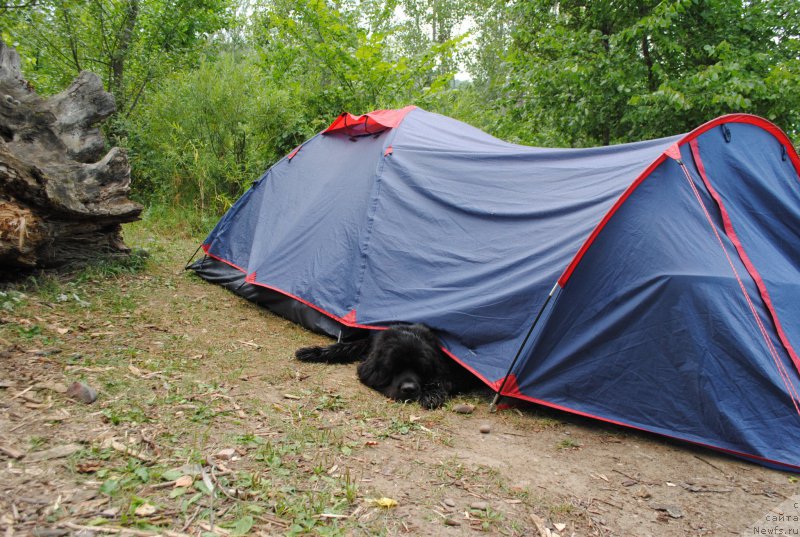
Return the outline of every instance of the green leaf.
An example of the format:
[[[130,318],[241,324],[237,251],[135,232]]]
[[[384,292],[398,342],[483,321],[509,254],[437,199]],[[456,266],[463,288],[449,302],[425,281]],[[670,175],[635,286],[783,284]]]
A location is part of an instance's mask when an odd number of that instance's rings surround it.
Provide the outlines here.
[[[139,467],[134,470],[134,474],[144,483],[148,482],[150,477],[148,471],[146,467]]]
[[[174,481],[181,477],[184,474],[178,469],[172,469],[164,472],[161,476],[162,480],[167,481]]]
[[[187,493],[188,489],[184,487],[180,487],[172,490],[169,495],[169,498],[176,498],[184,495]]]
[[[254,524],[254,520],[252,516],[245,516],[236,521],[236,522],[232,529],[231,534],[233,536],[241,536],[246,534],[250,531]]]
[[[211,494],[211,491],[202,480],[198,480],[193,483],[194,488],[204,494],[209,495]]]
[[[119,480],[115,479],[109,479],[104,482],[99,489],[101,493],[110,496],[119,489]]]

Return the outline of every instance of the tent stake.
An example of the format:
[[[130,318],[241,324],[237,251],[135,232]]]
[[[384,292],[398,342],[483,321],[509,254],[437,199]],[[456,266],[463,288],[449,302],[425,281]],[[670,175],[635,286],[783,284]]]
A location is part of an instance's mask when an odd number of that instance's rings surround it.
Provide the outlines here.
[[[497,405],[501,399],[503,397],[499,391],[495,394],[495,396],[492,402],[490,403],[489,410],[490,413],[496,413],[497,409]]]

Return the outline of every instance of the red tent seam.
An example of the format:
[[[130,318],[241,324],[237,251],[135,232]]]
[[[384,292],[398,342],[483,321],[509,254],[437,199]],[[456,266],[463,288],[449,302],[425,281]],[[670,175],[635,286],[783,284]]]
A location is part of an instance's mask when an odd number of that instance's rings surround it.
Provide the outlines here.
[[[768,312],[771,317],[780,340],[791,359],[796,369],[800,374],[800,360],[783,329],[764,281],[747,254],[734,228],[728,212],[719,193],[713,187],[707,175],[700,153],[698,139],[692,139],[689,145],[700,176],[719,209],[723,222],[725,232],[737,251],[742,262],[755,283]]]
[[[579,249],[558,280],[559,284],[564,287],[586,252],[610,219],[645,179],[668,157],[675,159],[679,158],[680,153],[675,154],[675,148],[685,145],[715,127],[727,123],[741,123],[754,125],[762,128],[774,136],[784,147],[800,179],[800,159],[787,135],[778,127],[769,121],[757,116],[748,114],[729,114],[715,119],[693,130],[668,149],[644,170],[625,191],[592,232],[589,237]]]

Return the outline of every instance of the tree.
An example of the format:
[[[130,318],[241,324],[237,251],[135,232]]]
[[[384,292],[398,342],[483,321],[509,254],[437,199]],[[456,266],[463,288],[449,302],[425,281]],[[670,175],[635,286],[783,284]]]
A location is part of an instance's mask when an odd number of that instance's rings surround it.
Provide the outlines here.
[[[26,68],[34,85],[44,93],[49,93],[64,85],[82,70],[89,70],[100,75],[107,89],[113,94],[121,117],[130,117],[150,85],[175,68],[197,62],[200,51],[209,37],[228,25],[233,13],[233,0],[42,0],[2,14],[7,29],[2,36],[15,43],[22,56],[28,59]]]
[[[798,46],[798,4],[787,0],[746,2],[741,0],[601,1],[565,1],[538,0],[513,6],[515,25],[509,59],[511,69],[502,108],[507,114],[500,133],[527,142],[575,146],[602,144],[661,136],[687,130],[718,115],[731,112],[749,112],[769,117],[791,132],[800,128],[800,95],[796,90],[800,81]]]
[[[256,43],[264,59],[264,67],[273,79],[295,89],[298,95],[308,95],[309,115],[313,118],[324,117],[326,121],[345,110],[359,111],[418,103],[446,88],[453,76],[456,67],[452,59],[459,45],[459,38],[446,39],[405,49],[398,44],[402,36],[403,25],[394,19],[394,4],[367,0],[336,4],[322,0],[289,1],[275,0],[255,14],[253,31]]]

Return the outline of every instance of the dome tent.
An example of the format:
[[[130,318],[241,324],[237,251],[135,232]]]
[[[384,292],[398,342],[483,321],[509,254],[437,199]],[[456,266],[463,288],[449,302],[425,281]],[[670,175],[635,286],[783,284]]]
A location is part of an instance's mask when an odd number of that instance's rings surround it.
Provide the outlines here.
[[[341,338],[363,329],[381,329],[394,322],[423,322],[439,333],[448,354],[500,394],[715,448],[779,468],[800,470],[800,360],[794,350],[800,340],[800,160],[787,137],[770,122],[751,115],[727,115],[705,124],[688,134],[644,142],[592,149],[546,149],[507,144],[460,122],[413,107],[354,116],[346,114],[270,168],[223,217],[201,246],[206,256],[191,266],[197,273],[318,332]]]

